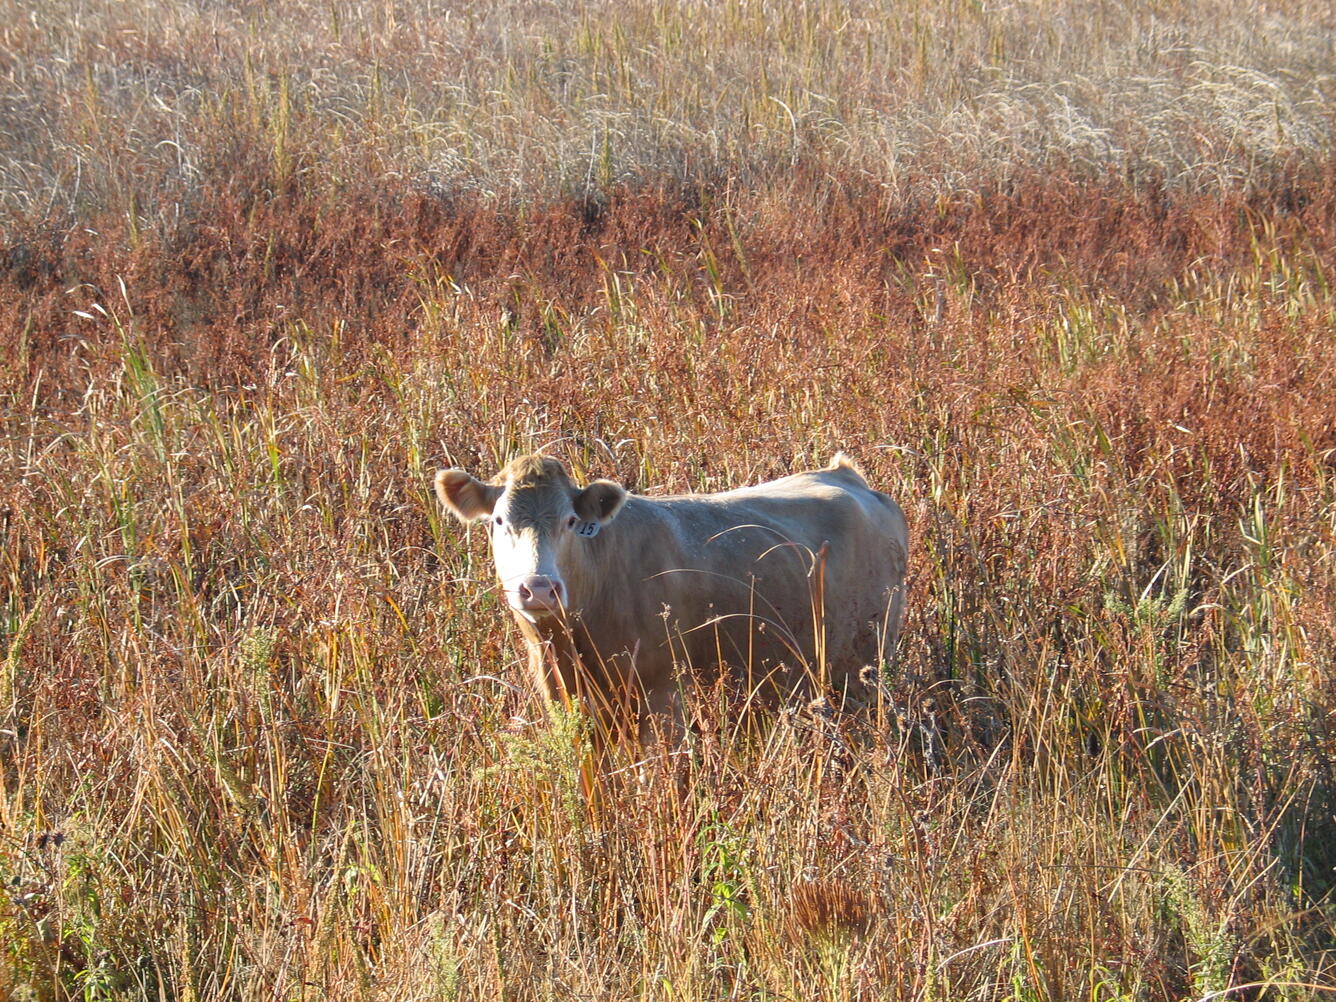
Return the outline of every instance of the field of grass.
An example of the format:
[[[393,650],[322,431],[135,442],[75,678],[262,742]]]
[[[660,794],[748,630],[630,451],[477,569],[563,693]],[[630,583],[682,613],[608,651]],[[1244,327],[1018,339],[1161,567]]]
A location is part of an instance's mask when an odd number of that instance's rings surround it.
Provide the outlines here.
[[[1332,144],[1336,19],[1301,3],[675,2],[419,3],[0,1],[0,998],[22,1000],[1009,1000],[1327,999],[1336,993],[1336,185]],[[909,617],[879,705],[858,721],[789,706],[761,731],[740,734],[719,693],[695,694],[702,725],[679,756],[620,747],[591,797],[581,786],[582,720],[548,713],[526,686],[514,628],[493,592],[486,540],[438,511],[429,476],[449,464],[490,476],[512,453],[540,448],[643,493],[722,489],[822,463],[843,447],[907,510],[912,539]]]

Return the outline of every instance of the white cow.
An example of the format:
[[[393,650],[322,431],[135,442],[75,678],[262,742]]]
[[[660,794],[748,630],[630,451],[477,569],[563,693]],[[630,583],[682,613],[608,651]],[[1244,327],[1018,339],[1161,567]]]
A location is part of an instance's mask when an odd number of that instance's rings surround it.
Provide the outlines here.
[[[864,698],[863,669],[889,658],[901,626],[908,538],[905,517],[894,500],[870,487],[855,466],[840,453],[827,468],[721,493],[650,497],[634,496],[607,479],[576,487],[558,459],[536,455],[514,459],[488,484],[459,469],[441,470],[434,481],[442,505],[463,521],[487,519],[498,581],[525,640],[535,684],[548,699],[579,697],[618,729],[629,724],[646,734],[651,714],[663,714],[674,731],[682,726],[682,686],[724,672],[770,702],[833,688],[838,697]]]

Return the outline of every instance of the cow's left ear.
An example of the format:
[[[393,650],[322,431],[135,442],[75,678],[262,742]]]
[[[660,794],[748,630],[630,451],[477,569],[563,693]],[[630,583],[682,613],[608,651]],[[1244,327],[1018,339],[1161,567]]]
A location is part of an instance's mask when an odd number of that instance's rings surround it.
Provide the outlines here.
[[[619,484],[606,480],[597,480],[592,482],[574,497],[573,504],[575,511],[580,518],[588,522],[606,523],[615,518],[628,497],[628,492]]]

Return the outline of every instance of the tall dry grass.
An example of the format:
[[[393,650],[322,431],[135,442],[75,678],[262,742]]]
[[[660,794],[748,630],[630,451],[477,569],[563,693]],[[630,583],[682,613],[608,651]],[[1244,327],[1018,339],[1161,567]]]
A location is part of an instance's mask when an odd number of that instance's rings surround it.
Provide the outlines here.
[[[0,581],[0,996],[24,999],[1320,999],[1336,988],[1333,951],[1336,449],[1332,276],[1336,223],[1325,114],[1324,21],[1309,9],[1221,5],[1211,29],[1194,5],[1097,6],[905,7],[627,5],[617,11],[519,4],[484,15],[453,7],[48,5],[3,17],[5,225],[0,253]],[[427,475],[448,462],[490,473],[509,453],[541,446],[643,492],[720,489],[851,452],[911,514],[911,616],[879,706],[858,721],[795,706],[757,733],[739,734],[720,693],[694,693],[703,725],[674,761],[625,749],[592,798],[581,789],[582,720],[546,713],[526,689],[482,541],[439,515]],[[1245,105],[1176,86],[1203,66],[1243,66],[1273,83],[1275,136],[1251,125],[1204,153]],[[1042,96],[1063,96],[1116,139],[1085,159]],[[988,117],[980,86],[991,79],[1014,112]],[[938,136],[948,105],[980,116]],[[441,64],[458,67],[456,91],[434,91]],[[889,120],[910,153],[892,157]]]
[[[662,181],[746,184],[814,155],[831,156],[893,192],[967,189],[1014,172],[1059,166],[1208,190],[1247,184],[1330,147],[1334,16],[1326,5],[1297,2],[1144,0],[878,3],[663,0],[364,3],[304,0],[226,4],[157,0],[132,6],[100,0],[5,0],[0,9],[0,207],[72,224],[91,206],[117,209],[143,227],[173,226],[200,185],[260,148],[279,182],[316,171],[343,185],[372,173],[397,175],[446,194],[468,191],[509,198],[596,193],[611,185]]]

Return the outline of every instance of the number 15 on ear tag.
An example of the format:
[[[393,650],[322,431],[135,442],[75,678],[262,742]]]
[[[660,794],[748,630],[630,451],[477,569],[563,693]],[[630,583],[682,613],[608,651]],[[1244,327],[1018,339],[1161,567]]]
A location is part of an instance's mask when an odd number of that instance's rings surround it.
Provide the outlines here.
[[[594,521],[579,523],[575,530],[576,534],[585,537],[593,537],[600,531],[601,523]]]

